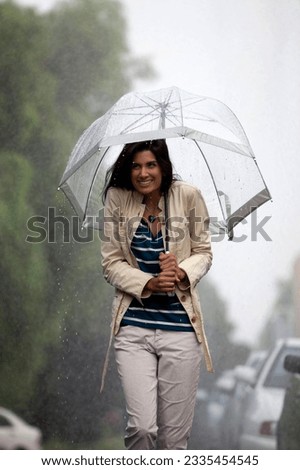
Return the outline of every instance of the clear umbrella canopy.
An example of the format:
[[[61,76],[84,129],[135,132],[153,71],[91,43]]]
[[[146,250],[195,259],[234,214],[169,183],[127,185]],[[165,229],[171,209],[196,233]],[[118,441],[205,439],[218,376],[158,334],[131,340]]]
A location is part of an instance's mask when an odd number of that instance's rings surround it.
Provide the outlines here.
[[[167,143],[174,171],[181,179],[197,186],[201,191],[205,199],[211,219],[211,233],[231,233],[234,226],[245,218],[251,212],[271,198],[246,135],[238,119],[226,105],[215,99],[195,95],[174,87],[146,93],[133,92],[125,95],[104,115],[92,123],[79,139],[72,152],[59,186],[68,198],[85,226],[95,228],[101,228],[102,194],[106,172],[114,163],[125,143],[165,138]]]

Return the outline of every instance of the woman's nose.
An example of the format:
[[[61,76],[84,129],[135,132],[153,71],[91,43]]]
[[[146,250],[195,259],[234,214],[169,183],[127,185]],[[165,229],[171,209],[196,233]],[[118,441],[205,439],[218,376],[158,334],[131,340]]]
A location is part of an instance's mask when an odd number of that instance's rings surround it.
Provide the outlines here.
[[[141,166],[140,171],[140,176],[147,176],[147,167]]]

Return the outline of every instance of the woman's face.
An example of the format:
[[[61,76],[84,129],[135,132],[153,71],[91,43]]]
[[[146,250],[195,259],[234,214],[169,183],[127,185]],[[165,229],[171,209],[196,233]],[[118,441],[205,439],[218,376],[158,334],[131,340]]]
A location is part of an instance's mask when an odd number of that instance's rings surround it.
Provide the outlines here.
[[[160,191],[162,180],[162,172],[154,154],[149,150],[146,150],[135,153],[133,160],[131,174],[131,181],[135,190],[144,195],[150,196],[160,196],[161,191]]]

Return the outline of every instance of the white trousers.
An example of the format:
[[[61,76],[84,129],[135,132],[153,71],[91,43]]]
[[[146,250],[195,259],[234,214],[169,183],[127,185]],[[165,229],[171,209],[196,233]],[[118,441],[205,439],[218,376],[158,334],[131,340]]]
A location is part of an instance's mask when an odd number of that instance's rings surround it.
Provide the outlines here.
[[[172,331],[149,329],[131,326],[126,326],[121,328],[114,342],[116,360],[126,402],[126,409],[128,417],[125,438],[125,445],[127,449],[186,449],[192,425],[197,387],[199,378],[200,362],[202,355],[202,349],[193,332]]]

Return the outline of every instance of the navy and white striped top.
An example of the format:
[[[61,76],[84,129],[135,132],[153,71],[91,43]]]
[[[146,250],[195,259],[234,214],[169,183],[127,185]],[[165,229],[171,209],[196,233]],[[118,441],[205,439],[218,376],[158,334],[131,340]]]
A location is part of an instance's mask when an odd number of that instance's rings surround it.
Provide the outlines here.
[[[185,310],[179,301],[177,295],[170,296],[165,293],[153,293],[150,297],[142,299],[142,305],[137,299],[133,299],[122,320],[121,326],[130,325],[147,328],[181,331],[194,331],[187,314]],[[162,232],[160,230],[155,237],[152,233],[146,221],[142,219],[140,224],[136,231],[131,244],[131,248],[141,270],[152,275],[158,275],[160,271],[158,258],[160,253],[164,251]]]

